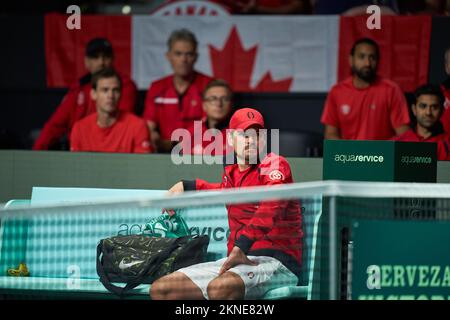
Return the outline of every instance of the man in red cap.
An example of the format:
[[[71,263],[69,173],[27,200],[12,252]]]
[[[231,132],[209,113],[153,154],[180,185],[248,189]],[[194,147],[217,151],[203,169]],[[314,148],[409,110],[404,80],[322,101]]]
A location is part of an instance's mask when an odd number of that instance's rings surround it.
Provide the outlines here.
[[[271,200],[258,203],[232,204],[227,206],[230,231],[227,247],[228,247],[227,257],[217,261],[198,264],[182,269],[159,279],[152,284],[150,294],[152,299],[257,299],[263,297],[267,291],[280,286],[294,286],[298,284],[302,250],[301,213],[299,201],[294,200],[286,201]],[[237,163],[225,166],[221,183],[211,183],[198,179],[194,181],[180,181],[168,191],[173,194],[191,190],[221,189],[279,185],[293,182],[290,166],[284,157],[270,153],[260,161],[253,162],[266,142],[257,132],[264,127],[264,119],[256,109],[244,108],[235,112],[231,119],[227,139],[232,146],[236,155]]]

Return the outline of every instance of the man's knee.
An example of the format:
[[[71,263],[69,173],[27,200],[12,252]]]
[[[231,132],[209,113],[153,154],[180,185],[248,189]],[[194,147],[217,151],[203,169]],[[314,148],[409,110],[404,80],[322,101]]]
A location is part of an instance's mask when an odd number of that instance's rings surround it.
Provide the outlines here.
[[[153,283],[150,288],[150,297],[154,300],[170,300],[203,299],[203,295],[200,289],[184,274],[179,272],[175,272],[159,279],[154,282]]]
[[[238,275],[227,272],[211,281],[207,288],[208,296],[210,300],[229,300],[244,299],[245,288],[242,279]]]
[[[169,280],[171,279],[166,279],[169,277],[162,277],[151,284],[150,289],[150,296],[152,300],[165,300],[169,299],[169,295],[171,291],[171,285],[172,281]]]

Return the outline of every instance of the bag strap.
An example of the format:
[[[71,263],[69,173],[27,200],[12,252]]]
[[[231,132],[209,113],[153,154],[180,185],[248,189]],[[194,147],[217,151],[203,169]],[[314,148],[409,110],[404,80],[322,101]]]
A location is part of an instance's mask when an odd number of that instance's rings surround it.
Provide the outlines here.
[[[165,261],[170,255],[178,246],[182,238],[177,238],[172,244],[172,245],[161,252],[157,255],[146,262],[146,267],[142,273],[142,275],[133,280],[129,282],[123,287],[117,286],[112,284],[108,276],[105,271],[102,263],[100,257],[102,249],[103,240],[101,240],[97,247],[97,259],[96,264],[100,282],[111,292],[117,295],[121,298],[123,298],[125,293],[131,290],[141,284],[145,279],[147,274],[155,272],[159,268],[161,263]]]

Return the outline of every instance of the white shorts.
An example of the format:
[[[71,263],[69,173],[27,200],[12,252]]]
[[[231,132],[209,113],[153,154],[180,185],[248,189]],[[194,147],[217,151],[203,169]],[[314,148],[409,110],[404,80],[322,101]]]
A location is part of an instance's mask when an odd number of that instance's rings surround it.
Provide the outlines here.
[[[272,257],[264,256],[247,256],[250,260],[259,263],[255,266],[241,264],[227,270],[236,274],[243,280],[245,288],[245,299],[258,299],[264,296],[265,293],[272,289],[287,286],[296,286],[298,281],[297,276],[288,269],[278,260]],[[219,275],[220,269],[227,258],[225,258],[212,262],[201,263],[177,270],[179,272],[181,272],[191,279],[201,290],[205,298],[209,300],[207,290],[208,284]]]

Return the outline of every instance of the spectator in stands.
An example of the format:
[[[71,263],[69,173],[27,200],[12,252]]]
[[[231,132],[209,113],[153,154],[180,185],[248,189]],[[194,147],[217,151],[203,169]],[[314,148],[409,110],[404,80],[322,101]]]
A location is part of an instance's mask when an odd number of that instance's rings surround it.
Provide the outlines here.
[[[443,144],[442,144],[446,137],[440,118],[443,112],[444,97],[439,87],[428,84],[417,88],[414,95],[415,97],[415,102],[412,106],[412,111],[416,120],[412,122],[414,126],[398,137],[393,139],[399,141],[422,142],[433,142],[438,143],[438,160],[445,160],[447,157],[447,152]]]
[[[271,201],[249,204],[236,204],[227,206],[230,231],[228,239],[228,257],[217,261],[198,264],[182,269],[156,280],[151,286],[150,293],[152,299],[224,299],[259,299],[268,291],[279,286],[294,286],[298,284],[301,259],[302,238],[300,202],[296,200],[278,201],[272,199]],[[289,163],[281,156],[270,153],[259,162],[251,160],[259,153],[264,142],[256,132],[264,127],[264,119],[258,111],[250,108],[244,108],[235,112],[231,118],[229,126],[232,131],[228,137],[238,159],[237,164],[225,165],[222,183],[211,183],[201,180],[178,182],[168,192],[175,194],[190,190],[224,189],[257,186],[271,186],[288,184],[293,182]]]
[[[107,68],[99,71],[93,75],[92,84],[91,96],[96,105],[96,112],[78,121],[74,124],[71,136],[71,151],[104,152],[139,153],[148,153],[152,151],[148,129],[144,120],[127,111],[120,110],[118,106],[121,94],[121,78],[113,69]]]
[[[101,38],[95,38],[88,42],[85,53],[85,66],[88,73],[79,79],[79,82],[73,85],[53,114],[44,126],[38,138],[34,143],[33,150],[40,150],[59,149],[60,140],[65,136],[70,137],[70,133],[75,122],[92,113],[95,112],[95,102],[90,99],[91,83],[92,74],[102,69],[113,66],[113,49],[111,44],[107,39]],[[121,74],[122,90],[122,97],[119,103],[119,109],[134,112],[137,93],[136,85],[131,79]]]
[[[391,81],[380,77],[376,73],[379,60],[379,48],[376,42],[368,38],[356,40],[352,48],[349,60],[352,72],[352,76],[333,86],[326,100],[321,122],[325,125],[325,139],[375,140],[387,140],[408,130],[409,118],[408,108],[405,97],[398,85]]]
[[[203,99],[202,107],[206,114],[201,121],[195,121],[188,127],[189,139],[181,142],[182,153],[187,154],[196,154],[223,155],[232,151],[226,141],[226,130],[228,126],[230,114],[232,110],[232,105],[233,93],[231,88],[227,82],[220,79],[210,81],[204,90],[202,95]]]
[[[177,142],[171,142],[171,136],[173,131],[178,128],[187,128],[195,120],[201,120],[204,115],[202,107],[202,99],[201,95],[204,89],[211,78],[194,70],[194,65],[198,57],[197,50],[197,41],[195,35],[188,30],[183,29],[173,31],[168,40],[168,50],[166,56],[173,70],[173,74],[153,82],[148,90],[145,101],[145,106],[143,117],[147,122],[151,135],[153,145],[158,152],[170,152],[173,146]]]
[[[445,70],[447,77],[441,84],[441,88],[445,97],[444,109],[444,113],[441,120],[443,124],[445,132],[446,131],[449,135],[450,133],[450,48],[449,48],[445,51],[444,60],[444,64]]]

